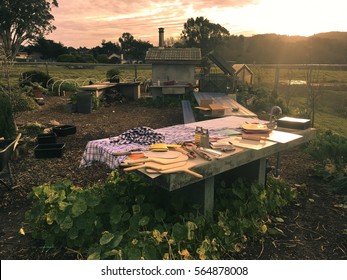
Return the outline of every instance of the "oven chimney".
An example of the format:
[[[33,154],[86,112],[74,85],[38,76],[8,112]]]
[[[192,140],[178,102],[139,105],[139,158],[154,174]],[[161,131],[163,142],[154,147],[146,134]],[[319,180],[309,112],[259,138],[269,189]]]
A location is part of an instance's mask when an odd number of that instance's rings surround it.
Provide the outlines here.
[[[159,30],[159,47],[164,48],[164,28],[160,27]]]

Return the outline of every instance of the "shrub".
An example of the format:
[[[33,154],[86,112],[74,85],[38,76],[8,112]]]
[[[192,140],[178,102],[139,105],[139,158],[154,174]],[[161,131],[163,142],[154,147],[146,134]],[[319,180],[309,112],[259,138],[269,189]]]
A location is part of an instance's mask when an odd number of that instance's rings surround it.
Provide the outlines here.
[[[15,134],[16,133],[16,129],[14,121],[12,112],[12,108],[9,96],[5,93],[0,91],[0,137],[8,138],[12,138]]]
[[[51,78],[50,76],[45,73],[40,71],[32,70],[33,71],[29,71],[22,73],[20,81],[20,85],[23,87],[26,86],[30,86],[33,84],[37,83],[44,87],[46,87],[47,83]]]
[[[72,83],[63,81],[59,81],[55,83],[53,87],[52,92],[56,94],[60,94],[64,92],[69,92],[73,93],[77,91],[79,87],[76,83]]]
[[[250,87],[237,93],[237,100],[243,105],[250,110],[256,113],[260,113],[264,111],[266,112],[270,112],[271,108],[276,105],[281,107],[283,111],[285,108],[284,104],[282,100],[278,98],[278,96],[263,88],[254,89]],[[285,111],[282,112],[285,113]]]
[[[11,93],[11,98],[12,110],[14,114],[21,112],[30,111],[38,108],[37,104],[31,96],[28,95],[32,94],[31,91],[26,91],[26,87],[22,89],[13,89]]]
[[[97,55],[96,59],[98,63],[107,63],[109,62],[108,58],[106,54],[101,54]]]
[[[59,55],[57,58],[57,62],[77,62],[76,56],[69,54],[61,54],[63,55]]]
[[[315,140],[313,141],[307,146],[306,151],[319,162],[314,168],[315,172],[315,175],[323,179],[330,186],[332,191],[343,194],[347,194],[347,138],[343,136],[333,133],[330,131],[326,131],[324,132],[319,132]]]
[[[106,78],[111,82],[119,82],[119,80],[120,70],[117,68],[113,68],[109,70],[108,70],[106,74]]]

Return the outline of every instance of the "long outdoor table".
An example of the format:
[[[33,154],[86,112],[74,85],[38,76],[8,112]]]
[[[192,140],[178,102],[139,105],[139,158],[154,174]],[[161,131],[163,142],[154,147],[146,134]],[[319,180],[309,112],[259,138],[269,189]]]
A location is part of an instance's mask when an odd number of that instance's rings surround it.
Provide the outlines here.
[[[149,174],[144,170],[139,171],[153,182],[169,191],[173,191],[187,187],[194,184],[199,184],[196,195],[201,197],[205,215],[212,214],[214,201],[214,179],[216,175],[233,170],[237,168],[243,170],[243,174],[249,178],[257,180],[261,184],[265,184],[266,172],[266,159],[270,156],[287,150],[307,142],[315,138],[316,131],[312,128],[303,130],[283,129],[279,128],[270,135],[269,140],[262,140],[258,141],[250,140],[243,140],[239,135],[230,135],[238,127],[246,121],[251,122],[260,121],[254,118],[226,117],[227,118],[217,119],[176,126],[155,130],[162,133],[166,136],[166,143],[174,143],[174,139],[179,140],[193,140],[195,127],[198,126],[209,128],[211,137],[223,138],[217,141],[224,141],[233,143],[236,149],[231,152],[225,152],[220,158],[216,158],[211,161],[207,161],[201,158],[195,159],[189,159],[187,165],[194,171],[203,175],[203,180],[186,173],[156,174],[158,175]],[[110,139],[100,139],[88,143],[81,162],[81,167],[91,164],[96,161],[104,162],[112,168],[117,168],[119,163],[126,157],[116,157],[111,153],[122,150],[120,146],[107,144]],[[135,147],[139,148],[139,145],[130,145],[127,150]]]

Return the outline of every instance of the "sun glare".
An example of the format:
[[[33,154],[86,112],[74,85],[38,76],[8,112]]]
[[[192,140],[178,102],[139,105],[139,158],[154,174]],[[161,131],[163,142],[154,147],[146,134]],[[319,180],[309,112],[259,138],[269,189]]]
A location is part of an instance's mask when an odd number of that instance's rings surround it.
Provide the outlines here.
[[[320,32],[337,31],[347,31],[347,26],[346,21],[340,19],[344,19],[342,4],[340,0],[331,0],[328,2],[320,0],[313,1],[307,0],[293,0],[289,1],[277,0],[262,0],[259,3],[237,8],[222,9],[218,11],[214,11],[212,15],[206,15],[215,22],[219,23],[231,31],[231,34],[235,34],[234,30],[239,30],[238,34],[248,35],[269,33],[273,33],[287,35],[296,35],[309,36]]]

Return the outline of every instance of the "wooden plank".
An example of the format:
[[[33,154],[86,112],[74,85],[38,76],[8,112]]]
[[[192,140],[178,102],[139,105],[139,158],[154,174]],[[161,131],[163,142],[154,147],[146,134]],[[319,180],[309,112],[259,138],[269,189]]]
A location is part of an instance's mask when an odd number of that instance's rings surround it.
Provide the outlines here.
[[[189,100],[182,100],[181,105],[182,103],[182,108],[183,112],[184,122],[185,124],[190,123],[196,122],[195,121],[195,119],[193,111]]]
[[[223,107],[225,109],[224,112],[223,117],[228,116],[252,117],[257,117],[257,115],[240,104],[230,96],[227,95],[223,93],[205,92],[197,92],[199,93],[194,93],[194,96],[198,104],[202,107],[207,107],[200,104],[212,103]]]

